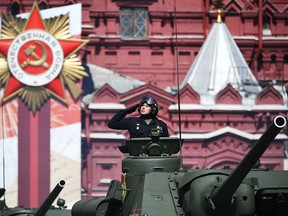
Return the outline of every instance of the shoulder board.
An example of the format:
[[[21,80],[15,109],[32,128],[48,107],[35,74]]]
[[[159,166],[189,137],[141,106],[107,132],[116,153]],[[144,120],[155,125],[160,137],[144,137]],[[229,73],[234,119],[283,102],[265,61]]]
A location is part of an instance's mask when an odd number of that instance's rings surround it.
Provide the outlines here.
[[[160,120],[166,124],[166,123],[162,118],[158,118],[156,119]]]

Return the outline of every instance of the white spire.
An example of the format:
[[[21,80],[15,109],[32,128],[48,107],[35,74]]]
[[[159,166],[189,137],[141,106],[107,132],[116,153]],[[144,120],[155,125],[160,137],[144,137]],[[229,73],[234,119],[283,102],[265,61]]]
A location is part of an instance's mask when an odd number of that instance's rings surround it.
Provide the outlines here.
[[[190,84],[195,91],[198,92],[201,97],[201,104],[215,104],[215,96],[230,83],[242,96],[247,98],[251,97],[255,97],[255,95],[261,91],[261,89],[256,79],[252,73],[248,65],[226,26],[223,22],[214,24],[196,58],[189,70],[181,86],[181,88],[188,84]]]

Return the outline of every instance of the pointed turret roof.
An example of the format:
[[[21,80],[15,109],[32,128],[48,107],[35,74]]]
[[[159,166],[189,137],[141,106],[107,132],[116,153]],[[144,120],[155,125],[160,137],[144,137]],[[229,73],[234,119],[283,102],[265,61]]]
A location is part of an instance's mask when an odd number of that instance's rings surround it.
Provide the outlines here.
[[[215,104],[215,98],[219,92],[229,84],[240,93],[243,99],[243,103],[250,103],[261,90],[256,79],[252,73],[248,65],[226,26],[224,23],[219,22],[214,24],[196,58],[189,70],[180,87],[181,88],[188,84],[201,96],[201,104]]]

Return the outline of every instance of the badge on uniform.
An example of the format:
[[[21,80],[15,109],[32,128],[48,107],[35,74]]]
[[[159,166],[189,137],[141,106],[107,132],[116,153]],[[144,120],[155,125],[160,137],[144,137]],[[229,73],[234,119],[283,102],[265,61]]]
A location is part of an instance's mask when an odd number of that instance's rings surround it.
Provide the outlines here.
[[[140,124],[138,122],[136,125],[136,130],[139,130]]]

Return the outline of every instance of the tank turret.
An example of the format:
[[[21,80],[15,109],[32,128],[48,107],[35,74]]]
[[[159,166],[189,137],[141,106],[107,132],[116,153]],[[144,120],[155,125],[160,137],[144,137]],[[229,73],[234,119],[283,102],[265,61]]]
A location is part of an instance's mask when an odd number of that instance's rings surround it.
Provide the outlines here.
[[[274,123],[269,127],[259,140],[252,148],[241,162],[237,167],[225,181],[221,186],[214,191],[211,197],[212,201],[218,206],[227,206],[231,201],[234,193],[239,186],[250,171],[255,165],[259,159],[280,131],[286,124],[286,119],[282,117],[278,117],[274,119]]]
[[[63,201],[65,205],[65,203],[62,199],[60,200],[60,204],[59,208],[58,208],[51,206],[54,201],[60,193],[65,186],[66,184],[65,180],[60,180],[56,185],[52,191],[50,193],[46,199],[39,208],[26,208],[22,207],[8,208],[5,203],[5,199],[3,202],[3,205],[0,205],[0,215],[3,216],[33,216],[58,216],[56,215],[63,216],[71,216],[71,211],[66,209],[62,208],[63,204]]]
[[[277,135],[286,124],[286,119],[281,116],[277,116],[272,123],[236,168],[237,169],[224,168],[219,170],[211,169],[203,169],[185,170],[181,169],[181,158],[172,155],[178,152],[182,144],[182,140],[175,138],[159,138],[135,139],[127,140],[125,149],[130,155],[122,161],[122,182],[115,180],[112,181],[107,195],[105,199],[83,200],[79,201],[72,207],[72,216],[86,216],[90,215],[105,216],[128,216],[132,215],[153,216],[176,216],[180,215],[191,216],[264,216],[273,215],[277,216],[288,215],[288,171],[270,171],[266,169],[254,168],[259,159]]]
[[[263,215],[257,207],[255,196],[258,196],[258,191],[261,191],[267,187],[270,188],[282,188],[284,193],[288,188],[288,182],[284,183],[284,179],[288,177],[288,173],[285,171],[271,171],[260,169],[253,169],[254,166],[276,136],[286,124],[286,120],[283,116],[278,116],[256,143],[240,163],[235,170],[228,169],[218,170],[206,170],[187,172],[179,182],[180,196],[180,203],[184,208],[186,215],[207,215],[211,216],[216,215],[249,215],[254,216],[257,212],[257,216]],[[286,214],[288,213],[288,206],[285,210]],[[277,213],[268,215],[278,215]]]
[[[60,180],[58,183],[50,193],[49,195],[43,203],[37,210],[35,214],[35,216],[41,216],[45,215],[51,206],[54,201],[60,193],[64,187],[66,183],[65,180]]]

